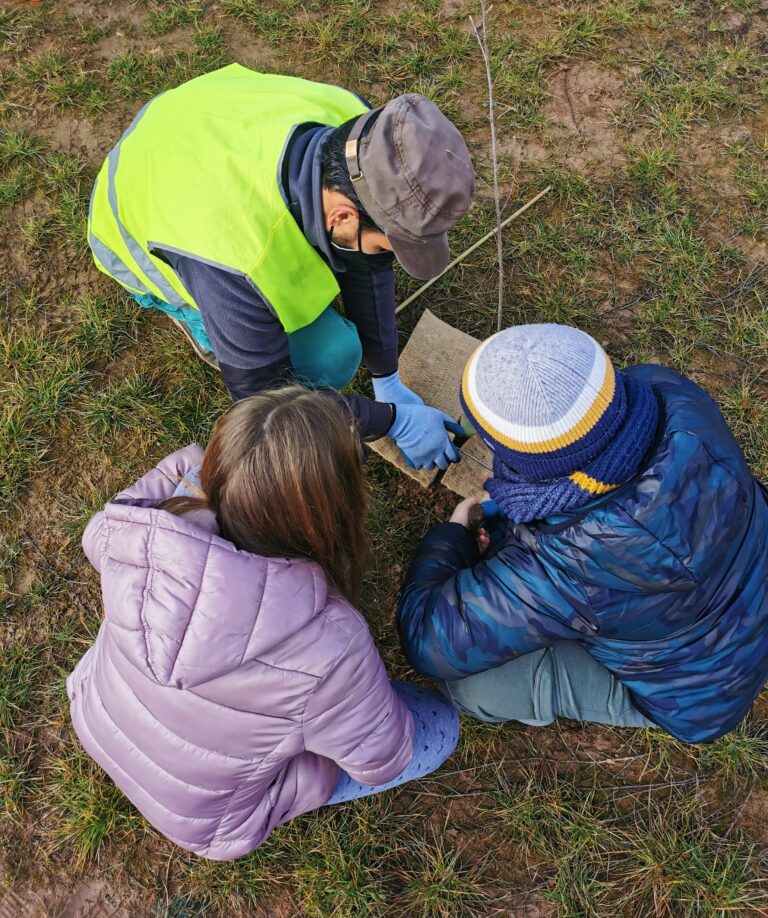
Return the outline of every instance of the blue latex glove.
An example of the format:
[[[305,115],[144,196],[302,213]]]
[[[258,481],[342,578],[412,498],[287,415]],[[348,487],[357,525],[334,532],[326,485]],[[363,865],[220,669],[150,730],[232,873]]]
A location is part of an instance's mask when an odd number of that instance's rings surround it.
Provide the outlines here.
[[[411,404],[424,405],[423,400],[402,382],[398,370],[386,377],[373,377],[372,382],[376,401],[407,405]]]
[[[460,453],[448,438],[447,431],[457,434],[461,434],[461,427],[451,416],[437,409],[421,404],[396,404],[396,417],[387,434],[393,438],[402,452],[408,465],[417,469],[446,469],[450,463],[459,461]]]

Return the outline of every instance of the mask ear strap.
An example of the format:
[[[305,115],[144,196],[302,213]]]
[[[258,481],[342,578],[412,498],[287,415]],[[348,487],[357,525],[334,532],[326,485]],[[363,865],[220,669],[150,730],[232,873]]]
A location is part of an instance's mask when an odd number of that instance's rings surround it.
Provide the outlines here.
[[[358,231],[357,235],[358,247],[358,251],[363,255],[362,242],[362,220],[360,214],[358,210]]]

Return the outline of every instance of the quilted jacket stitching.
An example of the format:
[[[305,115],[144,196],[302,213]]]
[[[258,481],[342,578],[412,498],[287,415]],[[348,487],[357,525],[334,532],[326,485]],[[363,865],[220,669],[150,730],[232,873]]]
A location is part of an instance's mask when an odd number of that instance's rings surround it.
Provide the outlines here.
[[[149,638],[149,626],[146,617],[146,608],[151,590],[154,571],[153,558],[154,537],[156,532],[155,528],[150,528],[147,546],[147,553],[148,565],[143,594],[140,616],[144,629],[144,637],[148,663],[151,670],[161,684],[166,684],[161,679],[155,668],[154,659]]]

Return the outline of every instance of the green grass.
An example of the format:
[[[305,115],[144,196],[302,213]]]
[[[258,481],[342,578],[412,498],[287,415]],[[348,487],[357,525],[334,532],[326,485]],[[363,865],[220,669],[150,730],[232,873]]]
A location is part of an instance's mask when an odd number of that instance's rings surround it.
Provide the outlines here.
[[[731,428],[738,437],[755,472],[764,482],[768,476],[768,408],[762,394],[762,388],[751,382],[747,372],[741,381],[726,388],[721,392],[722,408]]]
[[[39,159],[46,148],[46,144],[38,137],[24,129],[12,130],[3,128],[0,132],[0,167],[4,167],[9,164],[13,164],[35,159]]]
[[[79,318],[78,335],[78,348],[85,352],[89,360],[114,360],[126,347],[136,343],[137,327],[137,316],[135,308],[129,305],[127,297],[115,295],[116,291],[110,291],[111,296],[87,296],[74,305]]]
[[[183,865],[181,874],[182,884],[185,894],[207,911],[216,909],[223,914],[241,914],[256,909],[281,881],[282,875],[278,858],[269,847],[264,847],[245,857],[233,862],[217,862],[196,858]],[[275,838],[277,843],[287,829],[278,829]]]
[[[490,905],[490,898],[484,890],[480,870],[476,865],[469,867],[461,863],[459,851],[446,849],[446,842],[439,837],[432,839],[417,839],[409,846],[408,855],[409,867],[403,870],[404,888],[397,901],[405,913],[420,918],[456,918],[473,916],[481,913],[482,907]]]
[[[501,784],[494,813],[499,820],[500,831],[520,844],[553,873],[546,896],[569,915],[665,914],[695,917],[714,916],[742,909],[758,909],[766,904],[767,893],[750,860],[750,847],[739,844],[740,839],[719,834],[700,797],[690,792],[660,789],[656,803],[645,803],[641,794],[620,800],[595,785],[585,787],[561,780],[531,780],[526,784]]]
[[[8,617],[13,600],[11,593],[15,571],[16,561],[21,551],[21,541],[17,536],[7,540],[0,553],[0,624]]]
[[[157,383],[138,373],[118,383],[109,385],[92,394],[85,402],[82,409],[83,418],[87,434],[92,438],[94,445],[102,442],[105,437],[116,437],[120,432],[129,431],[133,428],[137,417],[141,417],[143,431],[162,429],[163,418],[168,415],[170,409],[162,407],[160,389]]]
[[[370,809],[365,804],[359,808],[345,807],[341,814],[325,810],[311,816],[301,833],[294,833],[294,880],[297,897],[302,913],[318,918],[339,915],[356,915],[362,918],[384,914],[389,895],[387,876],[383,869],[389,846],[386,839],[391,826],[377,824],[377,803]],[[369,819],[369,812],[374,813],[374,820]]]
[[[18,52],[22,52],[26,50],[34,39],[44,32],[46,24],[45,19],[46,9],[32,7],[24,8],[0,11],[0,52],[5,54],[12,50]]]
[[[321,14],[323,5],[316,0],[306,3],[295,0],[224,0],[223,7],[241,21],[259,38],[280,49],[291,48],[293,61],[317,77],[323,72],[326,79],[355,87],[377,83],[387,86],[392,94],[408,91],[421,93],[439,102],[447,113],[461,121],[459,95],[468,82],[467,66],[471,64],[472,38],[434,3],[415,4],[401,12],[391,12],[362,0],[333,0],[331,16]],[[371,101],[378,100],[377,90],[368,94]]]
[[[112,58],[108,63],[106,76],[112,92],[116,96],[127,100],[140,99],[145,100],[180,83],[228,63],[223,41],[223,33],[218,29],[201,29],[194,36],[191,49],[182,51],[162,50],[158,53],[139,51],[130,51]]]
[[[98,855],[107,840],[124,844],[134,842],[146,832],[145,825],[138,814],[124,796],[85,752],[79,746],[72,748],[65,757],[54,757],[48,763],[42,775],[36,804],[44,808],[47,843],[50,851],[66,850],[77,866],[81,866]]]
[[[9,500],[25,484],[29,474],[44,459],[53,439],[56,421],[61,411],[79,388],[82,372],[77,353],[70,350],[62,338],[46,338],[30,325],[13,325],[0,332],[0,361],[10,369],[9,377],[0,381],[2,408],[0,412],[0,467],[4,470],[0,482],[0,499]]]
[[[83,259],[87,251],[86,234],[87,206],[92,176],[78,157],[67,153],[52,150],[48,142],[26,130],[4,130],[0,131],[0,210],[26,202],[34,205],[34,212],[20,219],[20,234],[25,241],[31,257],[41,257],[53,246],[62,247],[71,260]]]
[[[743,142],[732,144],[728,151],[728,155],[736,160],[736,164],[733,173],[734,181],[743,195],[743,213],[741,217],[741,226],[744,233],[756,239],[763,238],[768,231],[768,139],[764,138],[762,144],[753,142]]]
[[[73,108],[92,114],[104,111],[107,105],[107,100],[100,88],[94,71],[86,69],[76,56],[69,52],[46,52],[26,59],[17,69],[15,78],[21,88],[33,94],[35,98],[48,102],[54,109]]]
[[[476,6],[412,0],[224,0],[218,2],[138,0],[106,18],[94,4],[75,15],[47,0],[0,13],[0,240],[6,252],[0,289],[0,813],[4,828],[1,857],[20,876],[71,883],[75,877],[97,878],[118,889],[138,889],[137,914],[181,915],[478,916],[537,909],[559,916],[750,916],[767,911],[768,848],[744,812],[768,790],[765,698],[740,727],[710,745],[686,746],[664,734],[558,724],[546,729],[463,722],[459,748],[441,774],[390,794],[307,815],[277,830],[262,848],[235,863],[208,862],[183,853],[153,832],[82,750],[71,732],[65,679],[97,630],[101,614],[98,576],[82,557],[78,539],[93,512],[167,453],[195,440],[203,444],[229,399],[219,376],[196,359],[165,317],[142,310],[90,265],[84,231],[88,197],[100,159],[151,95],[242,56],[263,69],[336,82],[379,104],[398,92],[422,92],[437,101],[468,137],[478,177],[475,206],[450,235],[454,253],[468,246],[493,224],[483,69],[466,17]],[[692,374],[715,396],[755,472],[768,481],[768,277],[762,248],[768,228],[765,76],[756,0],[709,4],[606,0],[533,4],[495,4],[489,20],[506,214],[549,183],[553,192],[505,231],[505,322],[571,321],[596,336],[620,364],[654,360]],[[375,456],[367,465],[373,557],[362,607],[392,678],[413,678],[397,641],[393,620],[400,582],[418,539],[456,503],[445,491],[421,491]],[[443,277],[399,319],[403,341],[425,307],[478,338],[495,329],[495,248],[491,242]],[[613,141],[585,167],[581,139],[559,124],[550,101],[561,67],[608,74],[619,86],[610,115],[593,113]],[[404,297],[422,283],[398,270],[398,293]],[[753,25],[743,35],[729,24],[734,13]],[[369,393],[367,374],[360,372],[351,389]]]
[[[710,744],[703,747],[699,761],[704,770],[714,772],[720,780],[730,783],[741,777],[757,778],[765,775],[768,758],[768,737],[766,725],[746,720],[729,733]]]
[[[8,748],[12,742],[13,735],[28,715],[28,707],[34,699],[38,691],[37,682],[41,671],[40,647],[28,646],[24,644],[12,644],[4,649],[0,663],[0,737],[4,748]]]
[[[461,918],[478,914],[487,901],[478,867],[463,864],[458,850],[449,848],[443,839],[402,836],[397,832],[397,823],[384,801],[372,799],[307,815],[301,826],[294,824],[279,828],[273,836],[271,844],[234,863],[211,863],[195,860],[184,869],[184,890],[194,901],[225,913],[245,913],[274,896],[290,881],[293,905],[297,914],[322,918],[381,917],[394,914],[425,918]]]
[[[203,12],[204,3],[200,0],[184,0],[171,0],[171,2],[159,4],[146,17],[144,27],[146,34],[154,37],[163,35],[174,29],[196,23]]]
[[[36,780],[33,763],[34,749],[29,746],[20,753],[3,750],[0,754],[0,813],[6,826],[22,824],[27,815],[26,810],[27,804],[34,789]]]
[[[686,132],[696,123],[704,123],[727,112],[739,116],[756,109],[764,101],[766,93],[762,55],[755,49],[743,46],[719,47],[713,44],[702,54],[687,50],[653,50],[641,59],[642,70],[635,87],[633,105],[626,117],[655,129],[661,136],[675,138]]]

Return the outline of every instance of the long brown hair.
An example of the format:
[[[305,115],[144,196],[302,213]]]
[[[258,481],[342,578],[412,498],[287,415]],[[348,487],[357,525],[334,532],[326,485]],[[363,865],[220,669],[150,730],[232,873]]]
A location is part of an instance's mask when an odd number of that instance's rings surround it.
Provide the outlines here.
[[[360,443],[349,416],[331,397],[294,386],[261,393],[236,403],[219,419],[207,448],[200,474],[203,496],[170,498],[161,507],[177,514],[206,507],[215,513],[222,535],[240,549],[267,557],[308,558],[321,565],[331,585],[353,602],[358,601],[369,550],[365,522],[368,495],[362,467]]]

